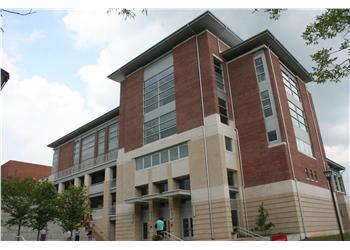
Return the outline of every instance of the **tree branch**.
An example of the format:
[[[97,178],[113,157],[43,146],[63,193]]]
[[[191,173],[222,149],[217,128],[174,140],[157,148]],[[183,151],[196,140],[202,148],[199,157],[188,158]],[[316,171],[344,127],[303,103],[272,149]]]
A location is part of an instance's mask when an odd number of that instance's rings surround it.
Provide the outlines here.
[[[31,9],[27,12],[25,13],[18,12],[14,11],[12,11],[5,9],[0,9],[0,11],[3,11],[8,13],[22,16],[26,16],[31,14],[35,14],[36,12]]]

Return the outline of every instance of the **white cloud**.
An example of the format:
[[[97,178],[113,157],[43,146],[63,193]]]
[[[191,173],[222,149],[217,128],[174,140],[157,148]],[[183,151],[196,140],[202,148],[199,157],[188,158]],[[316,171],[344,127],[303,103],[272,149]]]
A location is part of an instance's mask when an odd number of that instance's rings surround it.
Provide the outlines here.
[[[10,71],[10,79],[4,88],[1,93],[2,111],[1,115],[3,130],[2,152],[5,157],[2,162],[9,160],[20,160],[45,164],[51,164],[52,150],[46,147],[47,144],[76,128],[93,118],[93,114],[86,109],[84,98],[78,92],[71,90],[67,84],[51,82],[40,76],[33,76],[27,79],[19,79],[15,68],[4,53],[2,64]]]
[[[29,36],[24,39],[25,42],[27,43],[31,43],[38,40],[45,38],[45,36],[43,32],[41,31],[33,31]]]

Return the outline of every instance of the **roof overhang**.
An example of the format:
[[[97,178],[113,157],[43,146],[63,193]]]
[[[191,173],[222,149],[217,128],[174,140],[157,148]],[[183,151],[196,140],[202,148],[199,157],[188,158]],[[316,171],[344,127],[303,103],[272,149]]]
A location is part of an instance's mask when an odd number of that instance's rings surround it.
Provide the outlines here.
[[[228,61],[232,60],[262,45],[266,45],[268,47],[278,56],[280,61],[288,67],[288,69],[298,76],[306,83],[312,81],[311,75],[309,73],[297,60],[272,34],[270,31],[266,30],[252,37],[229,49],[223,52],[222,56]]]
[[[180,189],[176,189],[176,190],[167,191],[162,193],[163,196],[168,197],[173,197],[184,198],[191,197],[191,191],[189,190]]]
[[[143,205],[148,204],[148,202],[143,200],[143,198],[141,197],[135,197],[131,198],[124,200],[126,203],[131,204],[136,204]]]
[[[234,46],[242,42],[242,39],[239,37],[209,11],[207,11],[201,15],[179,29],[150,48],[114,72],[107,77],[110,79],[118,82],[122,82],[125,78],[128,75],[164,54],[183,41],[184,41],[194,35],[202,32],[206,29],[218,37],[230,47]]]
[[[84,133],[95,127],[108,121],[118,116],[119,114],[119,107],[116,108],[106,113],[99,117],[84,125],[68,134],[53,142],[46,146],[51,148],[55,148],[72,139],[83,133]]]
[[[168,200],[166,196],[165,198],[162,194],[159,193],[155,193],[157,194],[153,194],[145,195],[141,198],[145,201],[164,201]]]
[[[327,163],[330,168],[337,171],[344,171],[345,169],[345,167],[335,162],[328,158],[327,159]]]

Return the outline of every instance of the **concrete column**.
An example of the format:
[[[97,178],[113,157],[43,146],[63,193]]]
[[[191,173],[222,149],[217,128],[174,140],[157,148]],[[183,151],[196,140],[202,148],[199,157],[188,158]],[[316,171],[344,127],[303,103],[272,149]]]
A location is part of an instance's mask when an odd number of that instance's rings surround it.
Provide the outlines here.
[[[173,198],[169,198],[169,202],[170,218],[170,233],[180,238],[181,238],[181,214],[180,199],[171,197]]]
[[[58,193],[62,193],[64,190],[64,185],[62,182],[58,184]]]
[[[76,177],[74,180],[74,186],[79,187],[81,186],[81,183],[80,178]]]
[[[110,168],[108,166],[105,170],[104,190],[103,197],[103,203],[104,215],[103,219],[104,221],[103,223],[104,225],[102,230],[104,230],[105,236],[109,238],[108,239],[109,241],[110,229],[110,217],[111,201],[110,188],[110,184],[112,172]]]
[[[88,193],[89,192],[89,188],[91,184],[91,176],[88,174],[87,173],[84,177],[84,185],[87,189]]]
[[[159,216],[159,202],[149,201],[149,227],[150,237],[151,237],[156,234],[155,222]]]

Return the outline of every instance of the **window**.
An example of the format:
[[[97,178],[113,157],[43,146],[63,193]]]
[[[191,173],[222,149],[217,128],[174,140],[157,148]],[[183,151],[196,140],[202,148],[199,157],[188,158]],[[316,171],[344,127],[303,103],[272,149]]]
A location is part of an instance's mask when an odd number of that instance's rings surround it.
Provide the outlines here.
[[[273,115],[272,108],[269,95],[269,91],[267,90],[261,92],[261,99],[264,115],[265,118]]]
[[[277,135],[276,130],[271,130],[273,131],[270,131],[266,134],[268,134],[268,141],[270,142],[278,140],[277,139]]]
[[[180,189],[189,190],[191,189],[190,184],[190,179],[188,178],[184,178],[186,179],[181,179],[177,181],[178,185],[179,190]]]
[[[318,178],[317,173],[318,172],[314,171],[314,177],[317,182],[318,180]]]
[[[290,77],[289,74],[285,73],[282,69],[282,77],[284,84],[286,92],[293,96],[296,100],[300,101],[300,97],[296,81],[294,77]]]
[[[311,180],[314,180],[314,175],[312,170],[310,169],[309,168],[309,173]]]
[[[255,66],[257,78],[258,82],[262,82],[262,81],[266,80],[266,78],[264,68],[263,61],[261,57],[260,57],[256,59],[255,60]]]
[[[53,164],[52,162],[53,169],[54,171],[52,172],[56,172],[58,167],[58,158],[59,150],[57,149],[54,150],[53,159]]]
[[[303,111],[294,104],[292,102],[288,101],[290,114],[292,118],[293,125],[300,128],[305,131],[307,131],[306,121],[304,111]]]
[[[138,190],[139,195],[144,196],[142,195],[147,195],[148,193],[148,185],[146,185],[142,186],[136,187],[137,192]]]
[[[220,121],[225,124],[228,124],[228,117],[226,101],[220,98],[218,98],[219,110],[220,117]]]
[[[157,184],[157,186],[160,194],[161,193],[168,191],[168,183],[166,182],[161,183]]]
[[[104,154],[105,142],[105,133],[104,129],[103,129],[99,131],[98,134],[98,155],[100,155]]]
[[[96,196],[98,197],[94,197],[90,198],[90,205],[91,209],[99,209],[103,208],[103,196]]]
[[[226,137],[225,135],[225,147],[227,151],[231,151],[232,153],[232,138]]]
[[[73,165],[75,165],[79,163],[80,153],[80,141],[76,141],[74,144],[73,149]]]
[[[214,69],[216,78],[216,82],[217,88],[222,89],[220,90],[224,91],[224,81],[222,67],[221,62],[216,58],[214,58]]]
[[[90,159],[94,157],[94,153],[95,139],[95,134],[90,135],[82,139],[82,161],[84,161]]]
[[[234,173],[233,171],[227,171],[228,181],[228,185],[231,186],[235,186]]]
[[[108,147],[109,151],[111,151],[118,148],[119,141],[118,143],[119,137],[119,123],[115,123],[109,126],[109,140]]]
[[[188,147],[187,143],[185,143],[160,151],[156,152],[140,157],[136,158],[136,170],[144,169],[150,167],[155,166],[179,159],[183,158],[188,156]]]
[[[313,157],[313,153],[312,148],[310,144],[298,138],[296,138],[297,145],[298,151],[311,157]]]
[[[175,100],[175,94],[174,73],[173,66],[170,67],[155,75],[148,79],[144,83],[144,113],[147,113]]]
[[[164,138],[176,133],[176,111],[173,111],[156,118],[144,123],[144,143],[147,144],[154,141]]]

